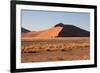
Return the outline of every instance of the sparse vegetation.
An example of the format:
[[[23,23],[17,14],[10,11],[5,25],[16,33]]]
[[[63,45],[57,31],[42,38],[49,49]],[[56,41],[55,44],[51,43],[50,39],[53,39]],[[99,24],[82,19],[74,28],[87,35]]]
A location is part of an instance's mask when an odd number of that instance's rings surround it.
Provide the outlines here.
[[[67,37],[65,38],[30,38],[32,39],[25,38],[23,39],[22,37],[22,49],[21,47],[22,51],[21,49],[22,53],[22,62],[35,62],[44,61],[48,61],[50,58],[50,62],[52,59],[52,61],[59,60],[76,60],[89,59],[90,57],[89,58],[90,54],[89,56],[90,52],[90,46],[89,37]],[[60,54],[60,58],[57,58],[57,56],[59,56]]]

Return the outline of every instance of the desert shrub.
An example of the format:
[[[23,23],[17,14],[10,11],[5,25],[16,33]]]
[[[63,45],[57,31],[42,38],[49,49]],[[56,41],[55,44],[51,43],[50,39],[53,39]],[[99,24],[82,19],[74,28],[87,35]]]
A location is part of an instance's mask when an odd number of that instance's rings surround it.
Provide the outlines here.
[[[50,49],[46,49],[46,51],[53,51]]]
[[[84,47],[91,47],[89,45],[85,45]]]
[[[59,60],[64,60],[64,59],[60,57],[55,57]]]
[[[61,51],[66,51],[65,47],[64,49],[61,49]]]
[[[38,53],[38,51],[28,51],[28,53]]]
[[[55,47],[57,48],[62,48],[62,46],[60,45],[58,46]]]
[[[49,48],[56,48],[53,46],[49,46]]]
[[[39,46],[38,50],[39,49],[43,49],[43,47]]]

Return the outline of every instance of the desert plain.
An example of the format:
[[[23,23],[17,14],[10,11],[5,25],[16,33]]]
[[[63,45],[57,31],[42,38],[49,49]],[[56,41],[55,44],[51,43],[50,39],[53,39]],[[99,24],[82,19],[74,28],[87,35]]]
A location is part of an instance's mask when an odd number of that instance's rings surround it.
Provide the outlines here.
[[[89,60],[90,58],[90,38],[88,37],[57,37],[53,38],[52,36],[51,38],[35,37],[37,38],[33,37],[34,38],[23,37],[21,41],[21,61],[22,63],[33,62],[44,62],[49,61],[47,62],[52,61],[66,61],[81,60]]]

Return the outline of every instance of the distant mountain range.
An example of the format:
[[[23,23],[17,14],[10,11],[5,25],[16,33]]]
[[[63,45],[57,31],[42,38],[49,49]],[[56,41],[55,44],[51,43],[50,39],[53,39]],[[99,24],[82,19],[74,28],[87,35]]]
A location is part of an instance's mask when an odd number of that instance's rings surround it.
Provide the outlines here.
[[[41,31],[30,31],[24,28],[22,28],[22,37],[89,37],[90,36],[90,32],[80,28],[73,25],[69,25],[61,23],[56,24],[54,27],[52,27],[49,29]]]

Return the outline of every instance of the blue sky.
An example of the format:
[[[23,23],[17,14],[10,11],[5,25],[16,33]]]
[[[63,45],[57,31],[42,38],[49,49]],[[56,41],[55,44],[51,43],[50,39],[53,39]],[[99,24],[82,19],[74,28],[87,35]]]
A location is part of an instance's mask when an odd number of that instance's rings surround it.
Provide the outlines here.
[[[50,28],[59,23],[63,23],[67,25],[67,24],[70,25],[68,24],[73,25],[74,25],[83,29],[90,31],[90,27],[89,29],[90,25],[90,14],[88,13],[84,13],[80,12],[82,13],[76,12],[64,12],[58,11],[60,12],[52,11],[43,11],[29,10],[21,10],[21,23],[22,27],[23,27],[29,30],[33,31],[37,31],[44,30]]]

